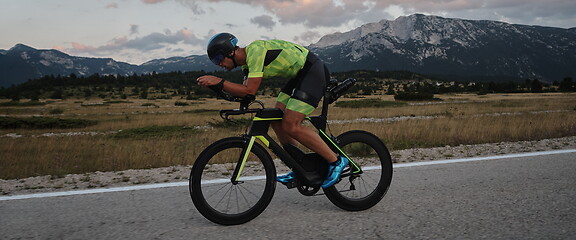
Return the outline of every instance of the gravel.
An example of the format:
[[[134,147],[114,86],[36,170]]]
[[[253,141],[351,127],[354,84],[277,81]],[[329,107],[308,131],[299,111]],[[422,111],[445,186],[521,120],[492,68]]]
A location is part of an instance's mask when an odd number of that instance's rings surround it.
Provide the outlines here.
[[[188,181],[191,166],[173,166],[164,168],[148,169],[139,169],[111,172],[97,172],[81,174],[70,174],[63,176],[42,176],[19,179],[0,179],[0,195],[16,195],[34,193],[79,190],[94,188],[106,188],[146,184],[176,182]],[[390,152],[395,163],[439,160],[498,155],[516,153],[546,151],[564,149],[576,149],[576,136],[532,141],[510,142],[470,145],[448,146],[432,148],[422,148],[401,150]],[[279,174],[288,170],[284,165],[277,162],[276,167]]]

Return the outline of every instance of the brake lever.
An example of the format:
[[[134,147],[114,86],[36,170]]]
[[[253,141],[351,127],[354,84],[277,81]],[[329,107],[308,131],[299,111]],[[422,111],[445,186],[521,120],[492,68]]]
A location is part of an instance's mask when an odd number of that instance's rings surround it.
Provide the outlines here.
[[[256,97],[254,96],[256,95],[249,94],[243,97],[236,97],[226,93],[219,87],[217,85],[213,85],[207,87],[211,89],[211,90],[215,92],[217,96],[225,100],[233,102],[238,102],[240,103],[240,107],[238,110],[241,112],[245,112],[247,111],[250,104],[255,101]],[[232,115],[237,115],[235,114],[229,114],[229,112],[221,109],[220,113],[220,117],[225,120],[230,121],[229,116]],[[263,103],[257,101],[255,102],[259,102],[263,107]]]
[[[221,110],[220,113],[220,117],[225,120],[227,121],[231,120],[227,117],[229,117],[228,113],[227,115],[225,111]]]

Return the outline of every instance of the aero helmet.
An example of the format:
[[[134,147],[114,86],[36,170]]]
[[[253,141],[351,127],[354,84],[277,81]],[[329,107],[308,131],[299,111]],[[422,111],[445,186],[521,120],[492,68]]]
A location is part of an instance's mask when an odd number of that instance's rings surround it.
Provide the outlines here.
[[[224,58],[229,56],[229,54],[233,52],[237,47],[238,39],[233,35],[229,33],[220,33],[213,36],[210,40],[208,44],[207,50],[208,56],[214,64],[219,65],[224,59]]]

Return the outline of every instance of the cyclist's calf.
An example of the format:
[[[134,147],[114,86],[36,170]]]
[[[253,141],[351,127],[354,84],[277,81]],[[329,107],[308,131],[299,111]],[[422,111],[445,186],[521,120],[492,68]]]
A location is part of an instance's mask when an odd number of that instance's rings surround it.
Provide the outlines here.
[[[283,119],[280,123],[279,129],[285,136],[289,137],[288,142],[282,142],[282,144],[291,143],[290,141],[296,140],[309,149],[317,153],[329,162],[333,162],[337,161],[337,156],[328,146],[315,131],[302,125],[302,122],[306,116],[301,113],[289,110],[285,110]]]

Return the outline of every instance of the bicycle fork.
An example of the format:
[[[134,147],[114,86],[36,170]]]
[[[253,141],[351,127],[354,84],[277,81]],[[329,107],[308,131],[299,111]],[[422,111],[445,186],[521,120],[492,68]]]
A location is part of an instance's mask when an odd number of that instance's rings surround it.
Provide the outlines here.
[[[237,185],[235,184],[244,183],[241,181],[239,181],[242,171],[245,165],[249,155],[252,149],[254,142],[256,138],[257,137],[253,136],[248,140],[248,144],[243,149],[240,155],[233,173],[231,179],[232,184]]]

